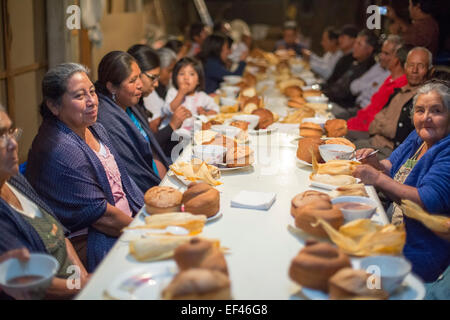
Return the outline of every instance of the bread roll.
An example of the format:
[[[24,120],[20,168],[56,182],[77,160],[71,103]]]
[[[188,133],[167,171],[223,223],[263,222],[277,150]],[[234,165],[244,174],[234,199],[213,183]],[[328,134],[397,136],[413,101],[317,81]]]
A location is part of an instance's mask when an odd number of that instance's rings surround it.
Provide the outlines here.
[[[218,191],[209,185],[205,183],[191,183],[186,190],[182,196],[182,202],[184,205],[184,211],[194,214],[200,214],[204,215],[208,218],[218,213],[220,208],[220,195]]]
[[[274,118],[273,114],[270,110],[262,108],[258,108],[251,113],[260,117],[257,129],[265,129],[269,126],[274,122]]]
[[[307,233],[311,234],[315,236],[328,238],[328,235],[321,226],[314,227],[312,224],[316,223],[318,218],[322,218],[323,219],[330,224],[333,228],[338,229],[344,223],[344,218],[340,209],[333,205],[328,208],[319,207],[313,203],[304,206],[297,210],[297,213],[295,217],[295,225]]]
[[[228,149],[226,155],[226,163],[228,168],[231,168],[247,166],[253,163],[254,161],[254,151],[250,148],[247,146],[238,146],[234,149]]]
[[[288,107],[295,108],[301,108],[305,107],[306,101],[301,97],[295,97],[297,98],[292,98],[287,102]]]
[[[300,126],[300,136],[305,137],[315,137],[319,138],[323,136],[323,131],[322,127],[318,124],[310,122],[302,122]]]
[[[328,291],[328,280],[337,272],[343,268],[351,267],[350,258],[339,249],[328,243],[315,243],[313,242],[304,247],[292,261],[290,266],[289,273],[290,278],[302,286],[313,289],[320,290],[326,292]]]
[[[249,123],[245,121],[241,121],[237,120],[232,122],[231,121],[230,125],[238,128],[244,131],[247,131],[248,129],[248,127]]]
[[[328,120],[325,124],[324,128],[325,128],[328,137],[342,137],[346,135],[348,130],[347,129],[347,121],[342,119],[331,119],[333,120]]]
[[[193,268],[203,268],[220,271],[227,275],[228,275],[228,268],[223,254],[217,246],[211,241],[205,239],[193,238],[188,242],[181,245],[175,249],[174,255],[174,259],[177,264],[178,268],[182,271]]]
[[[171,187],[161,186],[156,186],[151,188],[145,193],[144,198],[147,213],[152,214],[157,214],[171,212],[177,212],[181,211],[181,207],[182,193],[176,189]]]
[[[297,154],[297,158],[306,162],[311,163],[312,163],[312,156],[311,151],[313,152],[316,158],[319,162],[323,162],[323,160],[320,154],[319,150],[319,146],[325,143],[319,138],[301,138],[298,142]]]
[[[168,300],[227,300],[231,299],[231,284],[229,278],[222,272],[206,269],[194,268],[184,271],[183,271],[176,275],[168,286],[168,287],[163,290],[162,295],[163,299]]]
[[[297,210],[308,204],[312,203],[316,203],[316,205],[320,206],[323,201],[329,203],[330,208],[331,206],[331,198],[325,193],[313,190],[308,190],[297,195],[292,199],[291,204],[291,214],[295,219],[296,213],[297,215]]]
[[[284,93],[287,97],[292,98],[297,97],[301,97],[302,95],[302,90],[300,87],[296,86],[288,86],[284,91]]]

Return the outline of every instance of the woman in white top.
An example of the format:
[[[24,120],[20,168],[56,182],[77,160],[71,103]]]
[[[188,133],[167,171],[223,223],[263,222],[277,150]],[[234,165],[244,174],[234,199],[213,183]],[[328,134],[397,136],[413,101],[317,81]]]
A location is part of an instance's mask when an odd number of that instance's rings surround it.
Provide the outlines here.
[[[309,59],[311,70],[313,71],[321,77],[326,80],[330,77],[338,60],[342,57],[343,53],[339,48],[338,42],[339,34],[333,27],[328,27],[323,31],[322,37],[321,44],[325,52],[322,58],[308,50],[304,49],[302,52],[303,56],[307,59]]]

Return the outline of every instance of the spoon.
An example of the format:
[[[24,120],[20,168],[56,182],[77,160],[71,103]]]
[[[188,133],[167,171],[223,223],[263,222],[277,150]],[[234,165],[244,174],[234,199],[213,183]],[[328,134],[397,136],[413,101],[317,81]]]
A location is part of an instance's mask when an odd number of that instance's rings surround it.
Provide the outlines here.
[[[380,151],[378,149],[372,152],[366,156],[362,157],[356,159],[356,161],[360,161],[368,158],[374,155]]]

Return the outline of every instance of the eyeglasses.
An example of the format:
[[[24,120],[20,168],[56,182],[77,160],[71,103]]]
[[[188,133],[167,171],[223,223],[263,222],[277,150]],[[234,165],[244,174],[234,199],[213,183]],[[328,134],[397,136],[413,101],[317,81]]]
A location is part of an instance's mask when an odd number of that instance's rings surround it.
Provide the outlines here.
[[[147,74],[146,72],[141,73],[145,75],[153,82],[155,82],[159,80],[160,76],[160,75],[151,74]]]
[[[18,128],[11,128],[6,132],[1,135],[0,136],[0,147],[4,148],[5,146],[6,148],[8,141],[8,137],[9,139],[13,139],[17,142],[19,141],[22,135],[23,131],[22,129]]]

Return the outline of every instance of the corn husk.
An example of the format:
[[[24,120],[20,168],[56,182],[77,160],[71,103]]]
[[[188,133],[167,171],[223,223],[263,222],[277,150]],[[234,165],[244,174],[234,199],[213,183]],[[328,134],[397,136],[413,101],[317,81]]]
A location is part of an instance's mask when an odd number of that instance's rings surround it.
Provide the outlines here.
[[[181,161],[171,165],[170,168],[176,175],[185,177],[189,181],[195,182],[202,181],[207,183],[212,186],[216,186],[222,184],[222,183],[216,179],[220,179],[220,171],[216,166],[209,165],[205,162],[198,163],[194,160],[190,162],[185,162]]]
[[[450,218],[445,216],[432,215],[423,210],[420,206],[413,202],[409,200],[402,200],[402,204],[401,207],[404,214],[408,217],[417,220],[426,226],[426,227],[435,232],[446,233],[450,233]]]
[[[333,242],[345,252],[350,255],[357,256],[367,256],[384,254],[393,255],[401,254],[406,240],[406,233],[403,227],[399,227],[389,224],[384,226],[380,226],[368,219],[362,219],[351,222],[341,227],[339,231],[335,229],[323,219],[319,218],[317,222],[314,226],[321,225]]]
[[[354,161],[348,160],[332,160],[322,164],[319,163],[312,152],[312,161],[313,173],[316,174],[342,175],[347,175],[351,176],[356,167],[362,163]]]
[[[172,258],[175,250],[178,246],[191,240],[193,237],[189,236],[159,235],[152,235],[146,238],[133,241],[129,242],[129,247],[130,253],[136,260],[149,262],[154,261],[162,260]],[[215,247],[220,248],[220,241],[216,239],[206,239],[213,242]]]
[[[331,198],[336,198],[342,196],[356,196],[369,197],[365,189],[365,188],[364,184],[349,184],[351,185],[346,185],[339,187],[334,190],[329,194]]]
[[[354,184],[358,181],[353,177],[349,175],[340,175],[318,174],[311,174],[310,176],[310,180],[313,181],[330,185],[337,186],[342,186]]]
[[[124,230],[145,229],[164,229],[170,226],[175,226],[182,227],[188,230],[190,235],[193,235],[201,233],[206,222],[207,218],[203,215],[195,215],[190,213],[184,212],[174,212],[170,213],[157,214],[152,215],[145,218],[145,225],[141,225],[133,227],[128,227]]]

